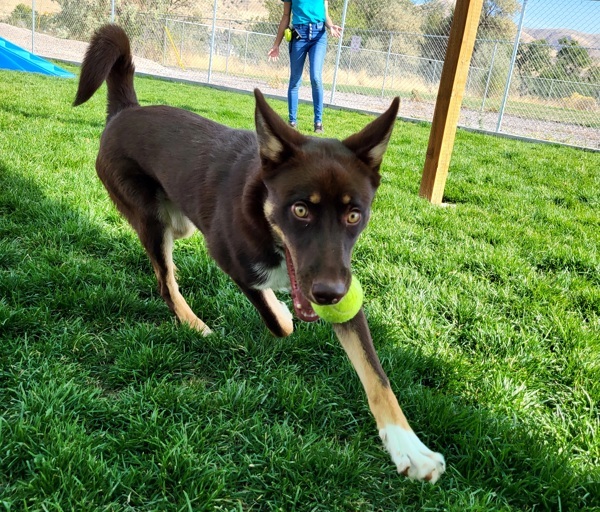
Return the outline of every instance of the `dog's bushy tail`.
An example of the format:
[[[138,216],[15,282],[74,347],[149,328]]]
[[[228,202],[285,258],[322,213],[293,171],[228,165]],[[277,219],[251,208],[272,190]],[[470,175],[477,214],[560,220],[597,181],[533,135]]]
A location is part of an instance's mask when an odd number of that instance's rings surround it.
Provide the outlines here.
[[[77,93],[74,102],[74,107],[89,100],[106,79],[108,90],[107,121],[120,111],[126,108],[139,105],[133,84],[134,70],[129,38],[121,27],[113,24],[107,24],[98,29],[93,36],[88,47],[82,64]]]

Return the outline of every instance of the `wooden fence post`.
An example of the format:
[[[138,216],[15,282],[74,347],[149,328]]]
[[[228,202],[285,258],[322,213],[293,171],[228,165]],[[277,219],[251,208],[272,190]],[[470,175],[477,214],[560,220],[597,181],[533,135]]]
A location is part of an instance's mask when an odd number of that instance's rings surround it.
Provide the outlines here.
[[[457,0],[436,102],[429,141],[419,194],[434,204],[441,204],[456,132],[463,97],[476,35],[483,4],[483,0]]]

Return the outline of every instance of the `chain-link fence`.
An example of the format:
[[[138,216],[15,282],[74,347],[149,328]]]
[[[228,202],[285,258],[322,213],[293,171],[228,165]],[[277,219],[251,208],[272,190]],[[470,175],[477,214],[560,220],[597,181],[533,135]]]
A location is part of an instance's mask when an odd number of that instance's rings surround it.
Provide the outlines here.
[[[470,70],[459,124],[466,127],[600,149],[600,0],[485,0]],[[189,13],[200,12],[203,16],[158,13],[150,9],[159,0],[31,0],[3,12],[0,35],[44,57],[80,62],[93,29],[111,20],[124,26],[132,41],[138,72],[247,90],[257,87],[269,94],[286,97],[290,56],[283,50],[279,62],[269,62],[266,55],[273,42],[282,9],[281,0],[181,0],[178,5]],[[452,0],[329,0],[330,12],[334,21],[345,28],[341,39],[329,38],[323,77],[326,104],[379,112],[388,106],[390,97],[401,96],[401,117],[431,121],[451,24]],[[310,87],[303,86],[299,97],[310,101]],[[160,4],[164,7],[178,4],[173,0]]]

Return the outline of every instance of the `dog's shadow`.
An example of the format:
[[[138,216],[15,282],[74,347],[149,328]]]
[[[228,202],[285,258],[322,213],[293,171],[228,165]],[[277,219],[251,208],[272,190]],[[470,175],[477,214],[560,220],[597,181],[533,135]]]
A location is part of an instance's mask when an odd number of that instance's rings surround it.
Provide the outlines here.
[[[200,235],[178,242],[175,257],[178,268],[180,286],[190,304],[217,332],[207,340],[186,326],[179,325],[160,296],[152,267],[134,232],[120,216],[106,195],[106,209],[99,214],[86,211],[82,200],[82,208],[48,196],[34,180],[10,171],[11,166],[0,160],[0,336],[5,337],[27,337],[33,339],[51,336],[74,329],[72,338],[86,338],[96,361],[104,357],[104,365],[119,360],[119,350],[132,351],[126,347],[129,340],[158,345],[162,343],[183,346],[186,351],[199,350],[207,359],[204,370],[219,366],[210,361],[212,347],[220,354],[228,337],[218,334],[238,315],[244,319],[239,331],[244,333],[265,331],[259,317],[231,280],[218,269],[207,253]],[[117,387],[127,376],[110,382],[110,371],[99,374],[108,387]],[[82,345],[70,347],[66,354],[76,353],[76,360],[87,355]],[[91,168],[90,179],[97,179]],[[174,376],[182,373],[174,370]],[[154,358],[159,361],[159,353]]]
[[[294,367],[301,387],[322,386],[331,393],[331,403],[350,397],[362,397],[361,385],[326,324],[298,325],[297,332],[287,339],[277,341],[270,336],[250,304],[232,282],[212,262],[198,237],[180,245],[175,253],[182,288],[191,305],[216,332],[207,339],[176,323],[157,291],[151,266],[135,235],[110,205],[104,224],[91,218],[85,211],[45,195],[36,182],[9,171],[10,166],[0,161],[0,339],[29,340],[31,353],[82,367],[109,395],[135,383],[142,385],[150,379],[195,383],[209,389],[225,379],[254,375],[261,367],[286,373]],[[438,485],[440,492],[448,485],[496,494],[509,506],[528,508],[535,502],[548,509],[557,508],[561,499],[573,502],[575,495],[594,490],[575,476],[567,453],[558,454],[525,423],[497,415],[464,397],[447,396],[444,392],[445,378],[457,370],[454,365],[432,356],[399,347],[394,342],[396,331],[372,318],[371,327],[384,366],[405,412],[425,442],[445,454],[450,468]],[[365,431],[374,435],[361,444],[374,460],[370,470],[391,487],[405,485],[384,460],[366,404],[359,400],[352,406],[333,410],[322,403],[302,402],[309,395],[296,393],[298,404],[291,401],[295,396],[265,391],[272,415],[292,415],[306,422],[336,421],[345,426],[338,439]],[[537,476],[525,482],[518,480],[524,469]]]
[[[462,370],[455,360],[445,360],[437,355],[426,354],[415,345],[405,349],[406,343],[398,343],[398,332],[387,325],[370,320],[374,339],[388,340],[378,346],[380,358],[399,401],[413,428],[425,443],[444,453],[448,466],[447,471],[436,485],[444,486],[444,479],[453,480],[462,491],[470,489],[473,497],[480,495],[483,501],[474,500],[470,505],[458,506],[454,510],[497,510],[504,509],[581,510],[584,503],[597,508],[600,504],[600,486],[581,470],[577,471],[570,450],[556,450],[541,429],[522,412],[512,415],[500,413],[481,403],[473,395],[452,395],[453,383]],[[484,500],[485,495],[495,497],[490,503]],[[390,475],[389,486],[396,485]]]

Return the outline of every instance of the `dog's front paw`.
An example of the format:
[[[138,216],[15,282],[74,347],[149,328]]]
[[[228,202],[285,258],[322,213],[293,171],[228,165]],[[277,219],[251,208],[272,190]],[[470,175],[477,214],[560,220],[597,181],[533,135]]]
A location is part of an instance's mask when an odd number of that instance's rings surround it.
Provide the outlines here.
[[[203,321],[196,317],[186,320],[186,322],[191,328],[199,332],[203,336],[207,336],[211,335],[213,331],[206,325]]]
[[[435,483],[444,472],[446,467],[444,457],[439,453],[433,452],[422,443],[413,431],[405,429],[397,425],[388,425],[379,431],[380,436],[393,461],[396,465],[398,472],[415,480],[425,480],[431,483]]]

